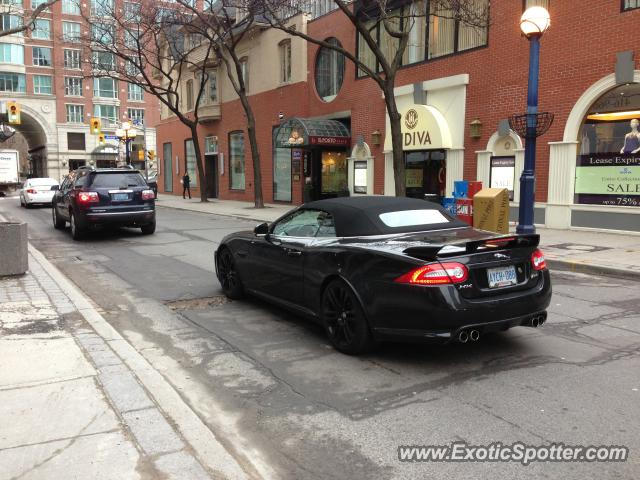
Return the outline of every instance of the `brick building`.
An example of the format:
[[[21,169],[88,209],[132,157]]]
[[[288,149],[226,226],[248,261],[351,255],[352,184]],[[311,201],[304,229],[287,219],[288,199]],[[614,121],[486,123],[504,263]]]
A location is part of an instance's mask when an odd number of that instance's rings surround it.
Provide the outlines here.
[[[123,156],[122,147],[113,134],[124,120],[131,120],[140,125],[132,149],[155,149],[156,141],[155,125],[159,119],[159,101],[141,90],[124,82],[105,78],[90,78],[92,65],[100,53],[89,48],[85,41],[94,23],[104,22],[106,13],[113,10],[114,1],[124,8],[130,3],[118,0],[61,0],[39,16],[33,31],[0,37],[0,98],[1,102],[16,101],[20,104],[22,125],[15,127],[25,138],[33,155],[29,170],[33,175],[59,178],[71,169],[84,165],[108,166],[117,164]],[[22,18],[42,2],[38,0],[5,0],[0,3],[1,28],[5,30],[18,25]],[[93,117],[101,117],[103,130],[107,137],[106,145],[99,145],[97,136],[89,133],[89,120]],[[103,56],[100,61],[109,61]]]
[[[406,64],[398,74],[395,91],[397,103],[403,115],[403,134],[415,134],[423,125],[430,138],[411,136],[405,145],[408,195],[451,195],[454,180],[471,179],[508,186],[513,192],[512,219],[516,216],[519,194],[519,177],[524,161],[524,140],[508,127],[507,118],[526,111],[529,44],[519,31],[519,19],[525,7],[536,3],[548,7],[552,24],[541,40],[539,110],[556,115],[551,127],[537,142],[536,224],[559,228],[591,228],[640,232],[640,137],[632,119],[640,118],[640,68],[637,60],[640,48],[633,38],[640,20],[640,3],[635,0],[590,0],[576,9],[574,2],[501,0],[491,2],[490,23],[486,31],[469,33],[460,25],[434,17],[418,25],[408,48]],[[395,194],[388,123],[381,92],[371,79],[358,76],[354,65],[330,52],[266,29],[246,49],[250,97],[257,119],[265,201],[298,204],[304,199],[343,194]],[[249,201],[253,199],[252,170],[242,108],[218,71],[217,115],[201,125],[207,169],[214,174],[209,196]],[[179,180],[186,169],[192,169],[185,130],[172,117],[164,115],[158,127],[158,145],[163,164],[159,190],[181,194]],[[317,38],[333,38],[365,60],[368,54],[357,39],[354,30],[340,12],[319,10],[309,17],[296,19],[298,26]],[[290,49],[291,75],[282,77],[287,41]]]

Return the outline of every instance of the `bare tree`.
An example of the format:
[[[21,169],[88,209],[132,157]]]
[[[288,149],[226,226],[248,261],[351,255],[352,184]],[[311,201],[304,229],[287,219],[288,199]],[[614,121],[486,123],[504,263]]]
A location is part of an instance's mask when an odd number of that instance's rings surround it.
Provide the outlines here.
[[[200,202],[208,202],[206,174],[204,167],[198,129],[200,122],[200,111],[209,81],[207,70],[209,62],[214,56],[214,48],[207,42],[198,42],[184,28],[193,21],[193,15],[174,4],[160,4],[154,0],[142,0],[136,3],[128,2],[122,6],[111,0],[97,0],[93,9],[82,13],[90,23],[90,29],[81,35],[80,41],[85,45],[84,58],[88,67],[85,75],[90,78],[109,78],[135,85],[157,98],[164,107],[189,129],[194,148],[196,169],[200,186]]]
[[[5,30],[0,30],[0,37],[21,33],[28,30],[32,30],[35,26],[35,23],[41,13],[59,1],[57,0],[50,0],[38,5],[35,9],[24,11],[24,16],[20,22],[15,26]],[[7,15],[13,15],[20,16],[23,12],[22,7],[18,7],[17,2],[10,2],[8,8],[1,13]]]
[[[288,21],[291,16],[311,12],[317,0],[262,0],[266,18],[270,21],[271,25],[288,33],[302,38],[310,43],[338,52],[355,64],[356,68],[375,82],[382,91],[390,123],[395,186],[395,195],[402,196],[406,195],[405,180],[405,169],[401,128],[401,116],[398,110],[394,93],[397,73],[403,62],[412,29],[416,28],[417,20],[427,21],[432,17],[455,20],[476,29],[479,35],[485,34],[489,19],[489,0],[430,0],[427,7],[427,2],[408,1],[404,2],[393,2],[386,0],[364,0],[353,2],[345,0],[333,0],[337,10],[352,24],[359,38],[360,43],[364,42],[371,54],[367,59],[337,43],[329,42],[322,38],[317,38],[300,29],[292,28]],[[388,45],[392,48],[385,48],[379,43],[376,32],[389,37]]]
[[[223,65],[229,80],[243,108],[247,121],[247,132],[250,144],[253,170],[254,198],[254,204],[256,208],[264,208],[262,184],[261,162],[256,130],[256,120],[247,91],[247,80],[245,76],[246,66],[243,62],[243,58],[239,54],[239,49],[247,39],[247,35],[255,27],[267,24],[260,14],[263,10],[262,5],[254,0],[229,0],[205,1],[203,9],[196,7],[195,3],[188,0],[176,0],[185,10],[193,15],[194,19],[189,26],[190,31],[199,35],[207,41],[215,53],[218,62]]]

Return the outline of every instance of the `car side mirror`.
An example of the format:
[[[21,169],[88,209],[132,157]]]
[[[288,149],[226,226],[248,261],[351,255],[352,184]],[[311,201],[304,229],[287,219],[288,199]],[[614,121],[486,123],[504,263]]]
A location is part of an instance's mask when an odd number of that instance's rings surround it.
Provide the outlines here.
[[[257,236],[264,236],[268,234],[269,232],[269,227],[268,223],[262,223],[257,225],[254,229],[254,234]]]

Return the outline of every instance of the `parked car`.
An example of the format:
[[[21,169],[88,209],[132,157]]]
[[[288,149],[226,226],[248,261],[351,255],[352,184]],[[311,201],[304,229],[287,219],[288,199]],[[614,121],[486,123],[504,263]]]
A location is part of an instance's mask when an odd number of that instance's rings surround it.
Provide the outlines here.
[[[157,171],[150,171],[147,178],[146,177],[146,181],[149,186],[154,192],[156,199],[157,197],[158,190],[157,181],[158,175]]]
[[[52,218],[55,229],[64,228],[66,221],[70,223],[72,237],[76,240],[81,239],[87,230],[107,225],[134,227],[140,227],[143,234],[153,234],[156,228],[155,207],[155,196],[139,171],[126,168],[96,169],[83,167],[69,174],[65,179],[53,199]]]
[[[545,322],[552,292],[550,277],[542,252],[538,249],[539,235],[502,235],[475,229],[460,221],[439,205],[418,199],[374,196],[368,197],[345,197],[311,202],[293,210],[271,224],[261,223],[254,230],[232,234],[224,238],[215,253],[216,274],[226,295],[235,300],[249,293],[322,323],[333,346],[344,353],[357,354],[368,350],[376,340],[401,340],[478,341],[483,333],[506,330],[516,326],[537,327]]]
[[[57,180],[50,178],[30,178],[25,181],[19,192],[20,202],[21,206],[28,208],[35,204],[50,205],[56,190],[59,188],[59,184]]]

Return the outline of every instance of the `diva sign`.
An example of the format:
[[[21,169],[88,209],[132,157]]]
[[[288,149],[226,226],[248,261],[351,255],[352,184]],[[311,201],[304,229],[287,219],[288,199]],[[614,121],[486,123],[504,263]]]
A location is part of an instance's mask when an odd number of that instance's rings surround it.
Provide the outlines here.
[[[435,149],[446,149],[452,146],[451,136],[448,125],[443,115],[434,107],[427,105],[419,105],[415,104],[405,108],[401,112],[401,127],[403,146],[403,150],[407,151]]]

